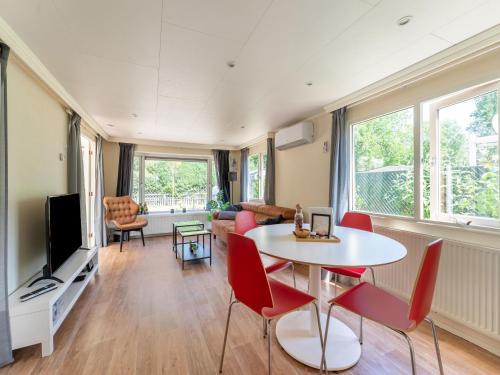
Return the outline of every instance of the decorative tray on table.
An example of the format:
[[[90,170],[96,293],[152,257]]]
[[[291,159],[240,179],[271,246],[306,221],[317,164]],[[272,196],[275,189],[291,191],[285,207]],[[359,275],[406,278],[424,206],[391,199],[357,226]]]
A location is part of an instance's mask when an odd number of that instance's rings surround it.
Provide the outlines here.
[[[302,229],[298,230],[297,229],[293,231],[293,233],[297,242],[314,242],[321,243],[319,242],[328,243],[339,243],[341,239],[333,235],[331,236],[321,236],[317,234],[306,229]]]

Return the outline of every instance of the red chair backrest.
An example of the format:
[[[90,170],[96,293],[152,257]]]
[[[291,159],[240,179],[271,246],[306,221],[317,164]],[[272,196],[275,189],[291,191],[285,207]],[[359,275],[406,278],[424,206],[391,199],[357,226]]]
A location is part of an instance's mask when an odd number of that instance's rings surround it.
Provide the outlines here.
[[[339,225],[342,226],[366,231],[373,232],[373,227],[370,215],[354,212],[346,212],[343,217]]]
[[[255,213],[250,211],[241,211],[236,214],[235,221],[235,233],[242,235],[243,235],[250,230],[256,227],[257,227],[257,225],[255,217]]]
[[[414,287],[410,303],[409,316],[409,320],[415,321],[417,325],[429,314],[433,298],[438,271],[443,239],[439,239],[429,244],[426,247]]]
[[[259,253],[253,240],[235,233],[228,233],[228,238],[227,247],[228,251],[227,256],[227,264],[228,280],[233,290],[236,299],[260,315],[264,307],[273,307],[273,302],[269,284],[265,270]]]

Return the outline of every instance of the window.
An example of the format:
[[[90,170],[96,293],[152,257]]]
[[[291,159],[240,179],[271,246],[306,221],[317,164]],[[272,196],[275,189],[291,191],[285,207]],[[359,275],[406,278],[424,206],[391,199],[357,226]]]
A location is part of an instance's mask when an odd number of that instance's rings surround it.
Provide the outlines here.
[[[428,220],[466,225],[500,228],[500,136],[498,120],[500,80],[448,95],[423,103],[415,103],[415,107],[404,109],[355,124],[351,126],[352,144],[351,192],[350,196],[352,209],[376,214],[412,217],[418,220]],[[420,123],[414,121],[414,111],[419,115]],[[417,139],[413,134],[421,134]]]
[[[94,140],[82,135],[81,138],[81,145],[83,166],[84,178],[86,206],[87,231],[88,241],[88,246],[93,246],[95,242],[94,233],[94,212],[95,190],[95,149],[96,145]]]
[[[353,193],[352,202],[354,210],[384,214],[404,216],[414,216],[414,160],[413,107],[354,124],[352,129],[353,141]]]
[[[424,105],[424,151],[423,155],[424,165],[424,218],[435,220],[485,226],[499,226],[500,195],[499,188],[500,184],[499,171],[498,92],[499,83],[487,85],[433,101]]]
[[[264,198],[264,193],[265,179],[267,158],[267,154],[259,153],[255,154],[249,155],[248,160],[248,200],[260,200]]]
[[[147,204],[149,211],[168,211],[172,209],[179,211],[185,208],[188,211],[206,210],[208,200],[216,190],[211,188],[212,180],[215,176],[214,166],[211,159],[188,159],[153,157],[145,155],[137,155],[134,159],[132,178],[132,195],[135,201]]]

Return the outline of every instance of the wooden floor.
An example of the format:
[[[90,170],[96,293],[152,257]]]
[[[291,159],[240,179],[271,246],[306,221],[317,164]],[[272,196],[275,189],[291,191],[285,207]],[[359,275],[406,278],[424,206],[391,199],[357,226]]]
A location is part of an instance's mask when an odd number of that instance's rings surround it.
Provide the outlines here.
[[[91,283],[55,337],[55,352],[49,357],[42,359],[40,345],[14,351],[15,363],[0,370],[0,375],[13,374],[216,374],[220,357],[229,292],[226,280],[225,246],[214,246],[214,261],[211,269],[207,262],[189,264],[183,272],[171,251],[170,237],[146,238],[146,247],[142,247],[139,240],[132,240],[124,245],[124,250],[121,254],[117,244],[100,250],[100,273]],[[266,342],[261,335],[261,319],[244,307],[236,305],[233,311],[223,374],[266,374]],[[410,361],[406,343],[397,335],[373,323],[366,322],[362,357],[357,365],[343,373],[348,374],[410,374]],[[446,374],[500,374],[500,359],[470,343],[439,329],[442,355]],[[426,323],[411,335],[415,346],[418,374],[437,374],[437,364],[430,329]],[[313,374],[319,372],[302,365],[288,356],[274,339],[272,351],[273,374]],[[337,308],[335,315],[358,332],[358,318]],[[325,282],[323,288],[325,299],[333,294],[333,285]],[[307,278],[301,274],[298,278],[298,287],[306,290]],[[278,275],[283,281],[291,283],[291,274],[286,271]]]

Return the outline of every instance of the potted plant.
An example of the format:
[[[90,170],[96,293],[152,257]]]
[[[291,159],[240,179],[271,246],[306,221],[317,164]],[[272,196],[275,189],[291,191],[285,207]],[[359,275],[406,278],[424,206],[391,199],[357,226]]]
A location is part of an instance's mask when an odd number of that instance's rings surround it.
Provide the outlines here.
[[[207,209],[209,210],[208,219],[208,221],[212,221],[213,217],[213,213],[218,211],[222,211],[226,209],[230,206],[230,203],[224,200],[224,196],[222,191],[219,191],[216,196],[216,200],[210,200],[207,205]]]

